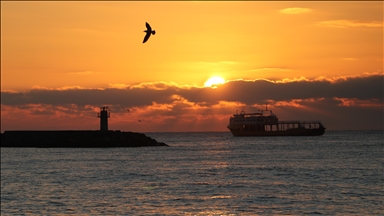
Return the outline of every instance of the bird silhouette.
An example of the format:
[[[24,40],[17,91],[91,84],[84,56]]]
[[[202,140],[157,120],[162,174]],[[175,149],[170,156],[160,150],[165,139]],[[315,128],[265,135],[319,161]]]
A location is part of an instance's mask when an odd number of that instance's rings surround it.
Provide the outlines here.
[[[144,43],[148,40],[152,33],[154,36],[156,32],[153,30],[152,29],[150,25],[146,22],[146,24],[147,30],[143,31],[147,33],[146,34],[144,38],[143,43]]]

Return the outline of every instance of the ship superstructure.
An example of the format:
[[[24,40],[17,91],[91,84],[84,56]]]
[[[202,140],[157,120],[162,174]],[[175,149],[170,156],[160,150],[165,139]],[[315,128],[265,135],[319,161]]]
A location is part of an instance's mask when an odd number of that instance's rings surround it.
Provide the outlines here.
[[[239,114],[236,110],[236,114],[230,117],[229,122],[228,128],[234,136],[310,136],[323,135],[325,131],[325,128],[320,121],[300,121],[296,120],[290,121],[280,121],[274,113],[266,108],[266,110],[260,110],[254,113],[245,113],[243,109]],[[268,112],[269,110],[269,114],[264,114],[264,112]]]

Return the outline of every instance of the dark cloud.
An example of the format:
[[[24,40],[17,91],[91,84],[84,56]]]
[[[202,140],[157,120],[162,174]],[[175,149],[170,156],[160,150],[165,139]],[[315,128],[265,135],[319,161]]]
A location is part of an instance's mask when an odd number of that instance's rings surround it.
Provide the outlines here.
[[[370,76],[372,77],[356,78],[351,78],[334,83],[327,81],[300,81],[284,83],[273,83],[268,81],[260,80],[251,82],[243,81],[236,81],[228,83],[225,85],[219,87],[224,90],[225,94],[220,95],[219,100],[236,101],[248,104],[265,102],[267,100],[286,100],[297,99],[320,98],[331,98],[335,97],[346,98],[369,99],[376,98],[383,100],[383,76]]]
[[[294,99],[325,98],[353,98],[361,100],[370,100],[375,99],[383,104],[383,91],[384,75],[376,75],[368,77],[362,77],[350,78],[333,83],[325,80],[321,81],[301,81],[282,83],[276,83],[264,80],[246,81],[231,81],[216,88],[200,88],[196,87],[188,88],[180,88],[173,86],[167,86],[162,83],[153,85],[156,89],[150,87],[118,89],[116,88],[108,88],[103,90],[97,89],[79,89],[57,90],[35,89],[29,91],[16,93],[12,92],[1,92],[1,104],[13,106],[16,105],[20,106],[28,104],[47,104],[55,106],[73,104],[83,108],[86,105],[97,106],[110,105],[122,111],[129,107],[151,106],[153,103],[166,104],[176,100],[172,95],[177,95],[191,102],[204,106],[210,106],[216,104],[220,101],[238,102],[248,104],[262,104],[269,100],[280,101],[288,101]]]

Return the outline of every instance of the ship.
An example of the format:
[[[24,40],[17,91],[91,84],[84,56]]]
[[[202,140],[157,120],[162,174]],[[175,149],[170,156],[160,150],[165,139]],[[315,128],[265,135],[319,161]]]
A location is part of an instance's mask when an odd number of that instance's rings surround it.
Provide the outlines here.
[[[266,105],[266,110],[258,110],[258,112],[250,113],[246,113],[243,109],[239,114],[238,111],[230,117],[229,121],[229,125],[227,127],[231,132],[233,136],[320,136],[324,134],[326,129],[320,121],[300,121],[296,120],[286,121],[279,121],[278,117],[270,109],[269,111]],[[263,113],[266,112],[267,114]]]

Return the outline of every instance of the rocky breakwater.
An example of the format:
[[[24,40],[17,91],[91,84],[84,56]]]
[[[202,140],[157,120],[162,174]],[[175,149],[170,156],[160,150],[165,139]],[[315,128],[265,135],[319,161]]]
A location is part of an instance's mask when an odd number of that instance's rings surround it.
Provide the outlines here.
[[[166,143],[158,142],[142,133],[131,132],[111,131],[73,130],[63,130],[61,131],[5,131],[1,136],[1,147],[23,147],[54,148],[105,148],[128,147],[160,146],[168,146]]]

